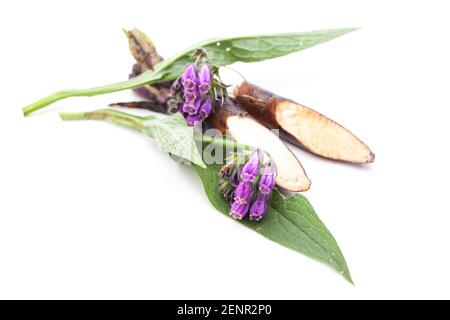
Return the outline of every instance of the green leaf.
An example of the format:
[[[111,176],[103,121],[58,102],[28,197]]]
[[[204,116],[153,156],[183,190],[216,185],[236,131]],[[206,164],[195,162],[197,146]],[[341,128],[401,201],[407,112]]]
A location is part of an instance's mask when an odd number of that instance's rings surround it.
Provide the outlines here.
[[[228,38],[215,38],[198,43],[185,51],[158,65],[155,71],[162,72],[164,80],[172,80],[180,76],[183,71],[185,65],[190,62],[190,57],[195,49],[202,48],[206,50],[209,56],[211,63],[220,66],[224,66],[232,64],[239,61],[244,62],[256,62],[279,57],[305,49],[328,41],[355,30],[354,28],[348,28],[346,29],[341,29],[323,30],[299,33],[288,33],[282,34],[262,35]]]
[[[187,125],[186,122],[181,113],[177,113],[169,117],[153,119],[151,119],[144,122],[143,132],[154,139],[156,143],[161,150],[185,159],[203,168],[207,168],[203,161],[196,142],[194,128]]]
[[[185,65],[189,62],[189,58],[193,51],[198,48],[204,48],[208,53],[210,57],[211,63],[221,66],[228,65],[238,61],[247,62],[255,62],[279,57],[308,48],[333,39],[355,30],[354,28],[347,28],[297,33],[293,33],[239,37],[210,39],[199,43],[185,50],[169,59],[162,62],[156,66],[154,72],[148,71],[135,78],[125,81],[108,85],[86,89],[65,90],[57,92],[33,103],[23,109],[24,115],[28,115],[42,108],[62,99],[78,96],[94,96],[138,87],[149,84],[176,79],[182,72]]]
[[[304,196],[297,194],[286,199],[282,194],[275,190],[271,199],[267,215],[264,219],[258,222],[254,222],[247,220],[240,221],[245,226],[257,232],[265,237],[286,247],[299,252],[330,266],[339,272],[344,278],[353,284],[345,259],[334,238],[319,218],[310,203]],[[209,166],[205,169],[195,167],[195,168],[203,183],[205,191],[211,204],[218,210],[224,214],[228,215],[230,207],[229,202],[225,200],[218,191],[218,168],[214,166]]]

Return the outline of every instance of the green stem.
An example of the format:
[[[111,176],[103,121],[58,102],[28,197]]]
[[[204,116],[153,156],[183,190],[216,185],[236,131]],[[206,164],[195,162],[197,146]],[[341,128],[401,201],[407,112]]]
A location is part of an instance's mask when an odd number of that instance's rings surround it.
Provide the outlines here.
[[[71,97],[76,97],[85,96],[89,97],[134,88],[147,84],[158,82],[161,78],[161,74],[156,72],[147,71],[132,79],[108,85],[86,89],[76,89],[59,91],[35,102],[23,108],[23,113],[25,117],[32,113],[60,100]]]
[[[150,116],[142,117],[119,111],[112,109],[103,109],[89,112],[70,113],[64,112],[60,114],[61,119],[69,121],[72,120],[102,120],[111,122],[130,128],[140,131],[144,128],[145,121],[155,119],[155,116]],[[220,145],[233,150],[254,150],[251,146],[240,144],[234,140],[218,136],[196,135],[195,139],[203,144],[211,144]]]
[[[196,140],[200,142],[201,141],[204,145],[205,143],[210,144],[221,145],[225,147],[230,149],[243,151],[246,150],[251,151],[249,150],[254,150],[254,148],[248,145],[241,144],[234,140],[222,137],[216,136],[199,135],[196,139]]]
[[[140,131],[144,128],[144,121],[157,118],[153,116],[142,117],[126,113],[112,109],[103,109],[90,112],[70,113],[60,113],[61,120],[103,120],[119,124],[120,125]]]

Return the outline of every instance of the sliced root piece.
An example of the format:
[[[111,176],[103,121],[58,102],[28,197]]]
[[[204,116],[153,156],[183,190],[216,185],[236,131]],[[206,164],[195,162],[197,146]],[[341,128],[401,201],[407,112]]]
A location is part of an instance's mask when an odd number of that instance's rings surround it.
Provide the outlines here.
[[[323,115],[311,109],[287,99],[277,96],[272,93],[247,82],[244,82],[235,92],[236,98],[242,107],[267,127],[280,129],[283,136],[289,141],[317,155],[327,158],[335,160],[359,164],[372,163],[376,157],[369,147],[348,130],[339,124]]]
[[[272,132],[258,122],[232,100],[227,99],[224,104],[212,117],[212,122],[213,126],[222,132],[230,135],[239,143],[257,147],[269,153],[276,165],[277,169],[277,176],[276,181],[277,185],[286,190],[294,192],[306,191],[310,188],[311,182],[307,176],[302,166],[296,157],[283,142]]]

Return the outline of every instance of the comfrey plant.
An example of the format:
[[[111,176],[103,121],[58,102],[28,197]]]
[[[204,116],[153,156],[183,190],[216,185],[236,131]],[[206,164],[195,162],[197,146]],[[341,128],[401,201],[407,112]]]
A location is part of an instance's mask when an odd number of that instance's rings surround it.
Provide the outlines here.
[[[262,151],[258,149],[251,154],[247,162],[241,168],[239,160],[242,158],[235,155],[220,169],[219,176],[221,180],[219,189],[224,197],[230,200],[231,206],[229,214],[235,219],[240,220],[246,217],[249,212],[249,220],[259,221],[266,215],[271,194],[275,186],[276,169],[272,161],[264,164],[264,155]],[[261,175],[261,167],[263,169]]]
[[[348,280],[352,281],[345,259],[334,238],[320,219],[307,199],[300,193],[309,189],[311,183],[300,162],[284,142],[269,129],[275,128],[295,133],[289,141],[296,141],[307,150],[325,157],[355,163],[370,163],[374,157],[366,145],[341,126],[317,112],[244,81],[227,97],[227,86],[222,83],[218,72],[219,68],[238,62],[250,63],[279,57],[317,45],[343,35],[356,29],[337,29],[306,32],[218,38],[202,41],[166,59],[159,55],[150,39],[138,29],[126,32],[132,54],[136,62],[129,80],[86,89],[62,90],[34,102],[23,109],[24,115],[28,115],[60,100],[71,97],[100,95],[134,88],[144,100],[114,104],[118,106],[141,108],[165,114],[140,116],[110,108],[86,112],[61,114],[62,120],[97,120],[108,121],[137,130],[152,138],[157,146],[163,151],[190,164],[201,180],[208,199],[213,207],[223,214],[230,215],[244,226],[275,242],[327,264],[336,270]],[[231,153],[218,151],[229,148],[233,150],[226,164],[205,161],[205,150],[214,150],[214,156]],[[217,136],[208,134],[207,130],[197,130],[203,128],[216,128],[221,133]],[[281,190],[292,192],[288,198]],[[301,124],[308,121],[308,129]],[[146,177],[152,172],[142,171]],[[256,146],[262,148],[251,153]],[[195,127],[206,121],[205,126]]]

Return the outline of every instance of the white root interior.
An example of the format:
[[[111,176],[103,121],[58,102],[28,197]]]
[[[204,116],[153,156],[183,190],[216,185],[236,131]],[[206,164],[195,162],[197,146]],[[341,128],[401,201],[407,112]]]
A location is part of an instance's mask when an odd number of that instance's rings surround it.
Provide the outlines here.
[[[296,138],[300,144],[315,153],[328,158],[356,163],[368,163],[374,161],[374,155],[368,147],[354,135],[346,129],[337,123],[317,112],[313,110],[296,103],[288,101],[283,101],[278,104],[275,113],[276,119],[281,128]]]
[[[277,167],[277,175],[276,182],[280,187],[293,192],[305,191],[309,189],[311,183],[306,174],[302,166],[296,157],[278,137],[268,129],[251,118],[247,117],[231,116],[227,120],[227,124],[230,135],[240,143],[258,147],[263,150],[268,152],[271,156]]]

